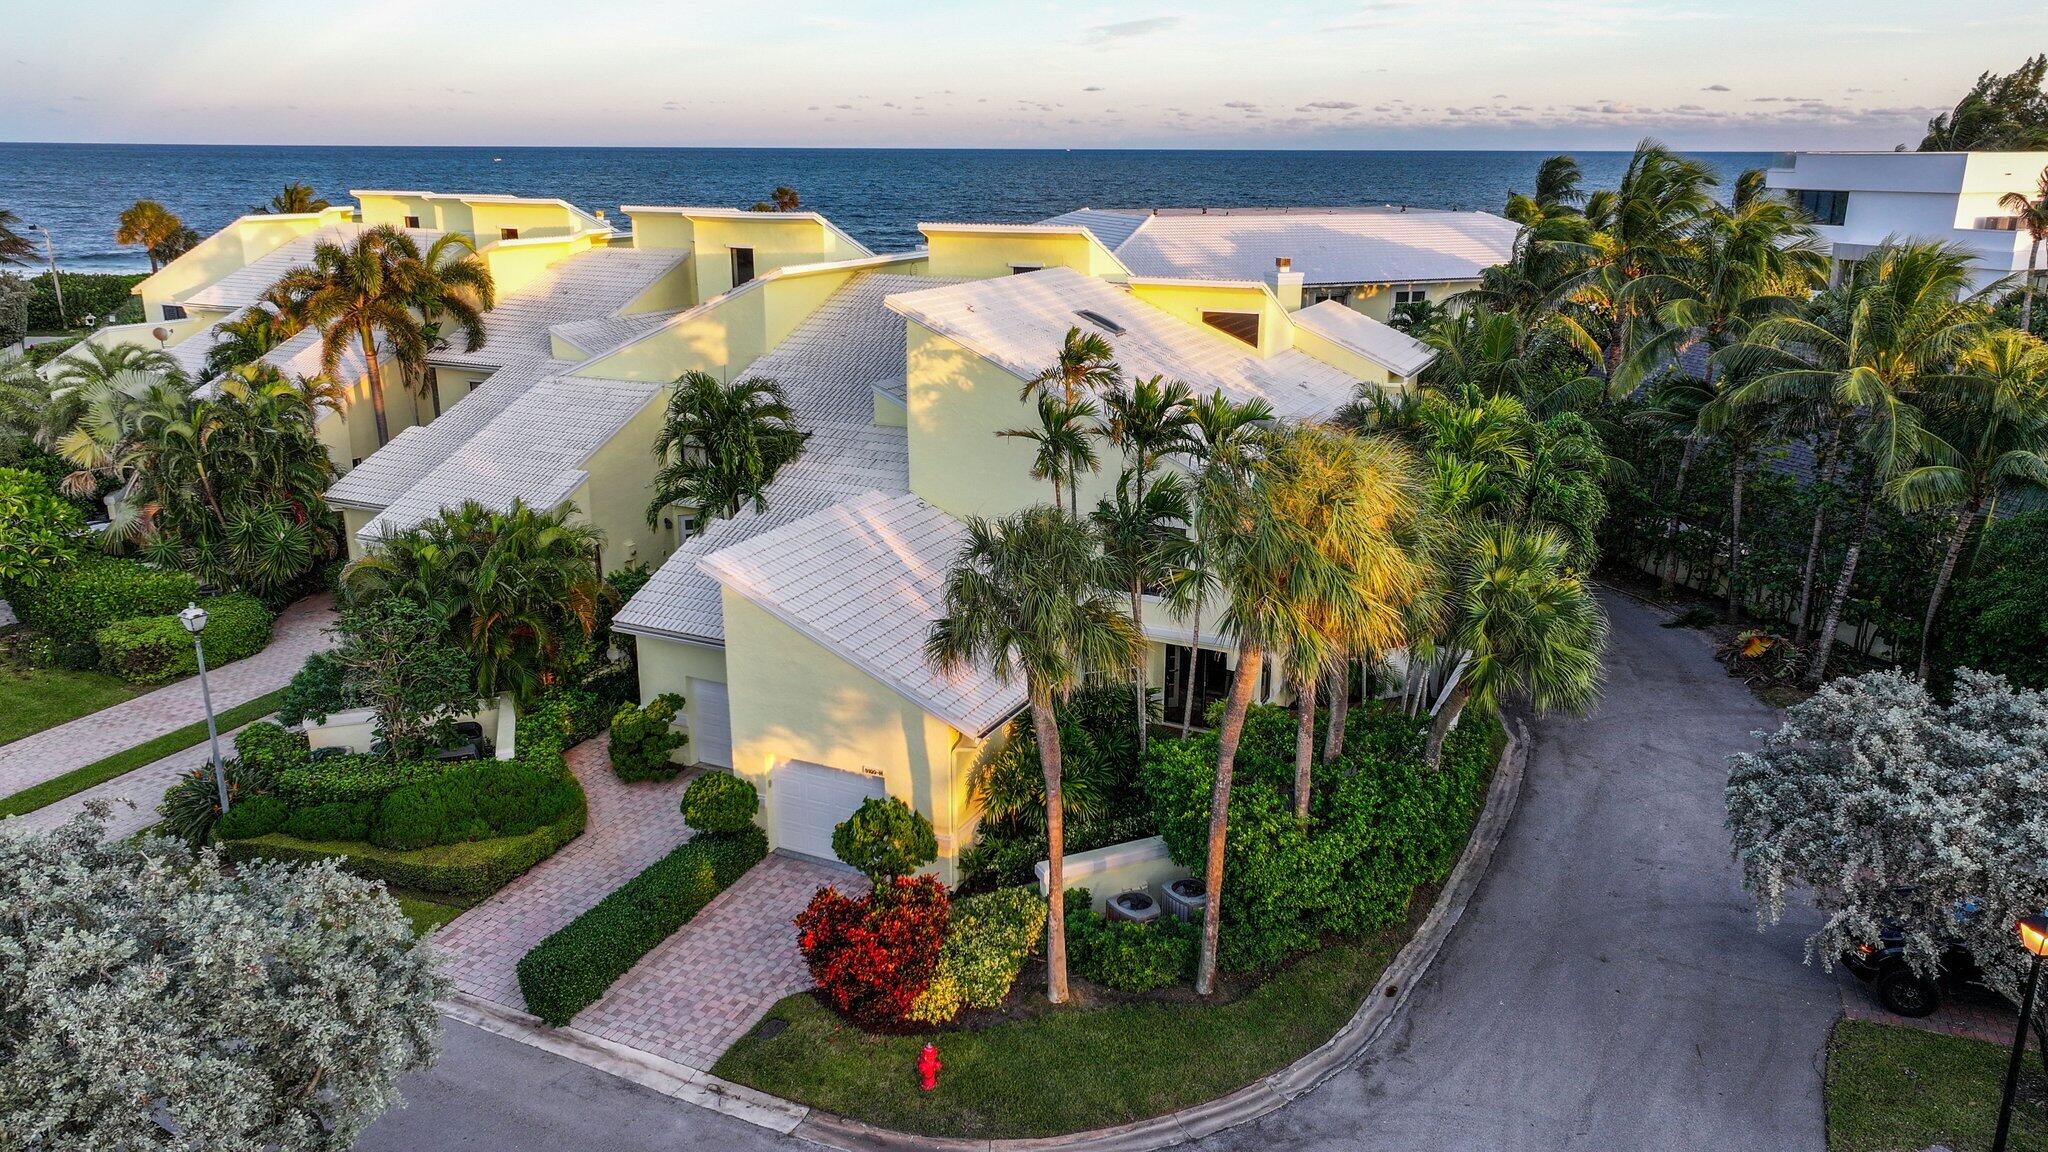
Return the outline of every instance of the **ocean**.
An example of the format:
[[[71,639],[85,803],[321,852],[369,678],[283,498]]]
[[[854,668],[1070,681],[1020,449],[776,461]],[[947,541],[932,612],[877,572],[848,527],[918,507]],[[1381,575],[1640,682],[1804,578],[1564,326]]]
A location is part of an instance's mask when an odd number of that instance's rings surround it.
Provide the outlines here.
[[[804,207],[822,212],[876,251],[902,250],[919,244],[918,221],[1028,222],[1078,207],[1380,205],[1499,211],[1510,190],[1530,188],[1543,151],[1283,151],[324,147],[0,143],[0,203],[29,225],[49,228],[60,268],[78,271],[146,271],[143,253],[113,244],[117,213],[137,199],[158,199],[204,236],[263,202],[289,181],[303,181],[337,204],[353,189],[411,189],[559,197],[586,208],[603,208],[616,221],[621,203],[747,207],[782,183],[798,190]],[[1625,168],[1627,152],[1576,152],[1590,187],[1612,186]],[[1767,165],[1771,153],[1697,153],[1729,182],[1740,170]]]

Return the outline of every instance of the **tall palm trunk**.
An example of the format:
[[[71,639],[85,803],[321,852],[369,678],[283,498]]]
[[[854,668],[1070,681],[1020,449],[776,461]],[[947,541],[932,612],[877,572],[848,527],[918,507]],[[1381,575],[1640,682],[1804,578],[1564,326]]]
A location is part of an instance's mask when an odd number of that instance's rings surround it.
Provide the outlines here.
[[[1149,643],[1133,671],[1134,698],[1138,748],[1141,758],[1148,748],[1149,722],[1147,703],[1147,674],[1149,659]],[[1131,619],[1142,636],[1143,629],[1142,585],[1134,575],[1130,588]]]
[[[1821,630],[1815,638],[1815,653],[1807,678],[1807,687],[1816,687],[1824,680],[1842,615],[1853,581],[1858,561],[1874,522],[1876,508],[1870,480],[1866,479],[1859,489],[1860,520],[1857,534],[1847,549]]]
[[[1297,707],[1297,728],[1295,746],[1294,812],[1298,820],[1307,822],[1315,748],[1314,737],[1316,700],[1318,677],[1307,669],[1299,675],[1296,685]]]
[[[1214,989],[1220,928],[1220,909],[1224,878],[1224,856],[1234,761],[1242,735],[1246,713],[1256,690],[1264,661],[1264,651],[1255,643],[1240,640],[1238,665],[1218,733],[1218,762],[1212,795],[1208,850],[1204,878],[1207,903],[1195,987],[1198,995],[1209,996]]]
[[[1187,737],[1190,731],[1201,653],[1199,642],[1202,602],[1198,596],[1191,618],[1191,635],[1189,663],[1184,675],[1184,692],[1183,713],[1180,723],[1180,733],[1183,738]]]
[[[1838,420],[1834,425],[1828,445],[1821,456],[1815,476],[1816,506],[1802,576],[1801,587],[1795,617],[1795,648],[1804,648],[1811,630],[1810,613],[1813,592],[1820,561],[1827,507],[1820,490],[1831,481],[1839,448],[1842,426]]]
[[[2020,330],[2024,332],[2031,332],[2031,314],[2034,296],[2037,259],[2042,237],[2041,235],[2030,236],[2029,254],[2023,289],[2023,301]],[[1926,679],[1923,671],[1922,680]]]
[[[369,323],[363,322],[358,325],[361,350],[365,360],[366,371],[379,447],[389,442],[389,433],[381,369],[376,352],[376,344],[373,330]]]
[[[1329,717],[1321,759],[1325,765],[1334,763],[1342,754],[1346,726],[1348,721],[1350,660],[1347,656],[1328,677]]]
[[[1063,801],[1061,788],[1062,756],[1056,719],[1050,694],[1034,685],[1031,694],[1032,724],[1039,748],[1045,783],[1049,907],[1047,929],[1047,997],[1052,1004],[1061,1004],[1068,999],[1063,858],[1064,853]]]
[[[1743,603],[1741,591],[1741,542],[1743,502],[1746,474],[1745,465],[1746,449],[1739,448],[1734,454],[1731,482],[1731,529],[1729,545],[1729,562],[1727,596],[1727,612],[1730,623],[1739,623],[1743,613]]]
[[[1472,691],[1466,678],[1462,677],[1449,696],[1433,718],[1425,749],[1425,763],[1432,771],[1440,768],[1443,747],[1448,734],[1471,696]]]
[[[1689,435],[1686,439],[1674,483],[1672,495],[1672,511],[1666,522],[1662,562],[1660,566],[1660,596],[1669,597],[1675,590],[1677,563],[1676,538],[1680,523],[1679,511],[1682,505],[1690,468],[1698,448],[1698,439]]]
[[[1984,496],[1975,495],[1959,516],[1955,529],[1950,539],[1924,615],[1917,677],[1924,683],[1929,679],[1932,644],[1935,622],[1942,599],[1950,582],[1963,546],[1984,504]]]

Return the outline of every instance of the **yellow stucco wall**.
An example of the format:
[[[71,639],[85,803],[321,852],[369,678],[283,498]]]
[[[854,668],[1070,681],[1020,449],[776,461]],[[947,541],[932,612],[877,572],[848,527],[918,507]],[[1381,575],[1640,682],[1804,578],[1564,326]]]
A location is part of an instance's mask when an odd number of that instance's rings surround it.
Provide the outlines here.
[[[754,274],[757,278],[781,267],[852,259],[867,255],[836,231],[809,214],[748,213],[741,216],[693,215],[683,211],[648,211],[631,213],[634,243],[639,248],[690,250],[696,300],[709,299],[732,289],[732,248],[751,248],[754,253]]]
[[[348,559],[352,562],[361,559],[367,550],[356,534],[378,514],[372,511],[348,508],[340,508],[346,533],[346,546]]]
[[[933,276],[984,278],[1013,274],[1019,265],[1034,267],[1067,267],[1092,277],[1121,277],[1127,273],[1114,256],[1093,237],[1084,233],[998,231],[951,231],[929,225],[925,230]]]
[[[1349,374],[1359,381],[1387,386],[1392,378],[1385,368],[1373,361],[1306,329],[1296,328],[1292,334],[1295,349]]]
[[[1443,304],[1452,297],[1472,290],[1478,286],[1477,281],[1441,281],[1394,284],[1367,285],[1354,290],[1347,302],[1350,307],[1384,323],[1389,319],[1393,306],[1393,289],[1398,288],[1424,288],[1428,299],[1433,304]]]
[[[1256,283],[1233,284],[1225,282],[1137,280],[1130,284],[1133,297],[1166,311],[1190,326],[1202,327],[1204,311],[1257,314],[1260,318],[1258,352],[1261,357],[1269,357],[1294,347],[1294,328],[1279,300],[1265,285]]]
[[[587,233],[570,236],[551,236],[499,241],[492,232],[479,240],[479,252],[491,271],[496,293],[501,297],[517,291],[531,282],[551,265],[565,258],[603,245],[602,235]]]
[[[723,595],[735,770],[762,791],[761,824],[772,829],[773,793],[770,774],[777,765],[795,759],[845,770],[879,773],[889,792],[932,821],[940,849],[939,875],[950,882],[955,876],[954,864],[973,828],[967,773],[979,745],[847,662],[728,589]]]
[[[671,550],[667,535],[646,523],[645,511],[652,494],[653,460],[652,445],[659,433],[667,397],[665,393],[654,396],[583,465],[589,477],[572,497],[585,518],[604,533],[602,560],[606,573],[636,562],[658,567]]]
[[[240,217],[137,285],[133,291],[143,300],[145,320],[152,324],[163,321],[162,306],[195,293],[272,252],[292,240],[325,225],[349,221],[352,209],[340,207],[313,214],[251,214]]]

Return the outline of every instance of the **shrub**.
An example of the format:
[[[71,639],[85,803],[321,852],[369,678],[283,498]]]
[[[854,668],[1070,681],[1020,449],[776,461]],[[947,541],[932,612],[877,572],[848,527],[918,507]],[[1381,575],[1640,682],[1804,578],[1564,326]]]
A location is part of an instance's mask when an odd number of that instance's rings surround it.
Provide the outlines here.
[[[282,723],[294,725],[306,722],[324,723],[329,715],[359,706],[357,695],[348,684],[348,668],[332,650],[312,653],[289,683],[277,709],[278,718]]]
[[[517,722],[517,742],[522,749],[531,741],[549,740],[561,748],[568,748],[593,736],[603,728],[610,717],[592,693],[573,689],[552,693],[522,709]]]
[[[269,721],[259,721],[249,725],[234,737],[234,749],[239,760],[270,788],[284,772],[303,766],[308,761],[310,754],[305,735]]]
[[[530,1012],[559,1027],[601,996],[610,985],[766,855],[766,839],[758,829],[750,828],[735,834],[698,837],[683,844],[533,948],[516,965],[520,990]]]
[[[405,786],[386,795],[376,808],[370,839],[375,845],[400,850],[416,849],[440,843],[448,828],[448,814],[437,789],[430,784]]]
[[[338,753],[323,750],[277,773],[272,786],[295,810],[330,803],[376,802],[399,788],[436,776],[453,766],[434,761],[396,761],[366,754]]]
[[[243,839],[263,835],[275,830],[284,823],[288,815],[288,810],[284,802],[271,794],[259,793],[231,806],[230,810],[217,821],[214,829],[217,836],[226,840]]]
[[[892,878],[907,875],[937,857],[935,833],[929,820],[894,797],[872,797],[864,801],[852,816],[835,827],[831,845],[839,858],[877,883]]]
[[[76,537],[84,531],[85,519],[76,507],[60,498],[43,476],[12,468],[0,468],[0,589],[36,588],[72,563],[79,552]]]
[[[945,888],[931,877],[898,877],[880,882],[872,895],[853,899],[828,886],[820,889],[796,920],[800,949],[820,992],[829,1004],[856,1022],[869,1027],[893,1026],[905,1021],[937,969],[948,926],[949,903]]]
[[[311,841],[366,840],[374,811],[373,803],[365,801],[353,803],[327,803],[291,812],[281,827],[284,833],[297,839]]]
[[[708,771],[690,783],[681,800],[681,814],[686,825],[700,834],[725,834],[741,832],[752,825],[759,806],[757,790],[750,782],[725,772]]]
[[[371,825],[369,840],[380,847],[405,850],[525,833],[554,819],[574,802],[577,791],[558,757],[537,762],[484,760],[452,765],[435,775],[388,792],[377,805]]]
[[[1011,887],[954,901],[936,972],[908,1012],[909,1019],[938,1025],[950,1021],[962,1007],[997,1008],[1005,1000],[1025,962],[1041,941],[1048,913],[1046,899],[1034,888]]]
[[[209,838],[219,817],[218,786],[211,760],[181,775],[166,792],[157,809],[163,818],[159,827],[162,832],[192,845],[202,844]],[[264,782],[236,757],[224,761],[231,809],[263,791]]]
[[[671,727],[684,701],[680,695],[665,692],[641,708],[626,702],[615,712],[610,722],[608,750],[611,766],[620,779],[631,782],[635,781],[672,779],[681,769],[669,756],[686,742],[687,737]]]
[[[1088,889],[1070,889],[1067,895],[1067,939],[1070,965],[1086,980],[1115,990],[1133,993],[1149,992],[1192,978],[1199,946],[1199,930],[1195,925],[1164,917],[1148,925],[1109,919],[1093,911]]]
[[[197,597],[198,582],[186,573],[152,567],[133,560],[82,556],[76,563],[33,588],[15,589],[8,596],[21,621],[47,636],[55,645],[60,661],[71,667],[89,667],[98,658],[93,639],[100,630],[118,621],[175,613]],[[185,645],[189,659],[191,642],[186,636]]]
[[[191,636],[175,614],[130,618],[105,626],[94,637],[103,665],[112,673],[140,683],[155,683],[191,676],[197,673],[197,660]],[[253,655],[268,644],[274,617],[259,600],[242,593],[205,598],[208,621],[201,638],[210,669]]]

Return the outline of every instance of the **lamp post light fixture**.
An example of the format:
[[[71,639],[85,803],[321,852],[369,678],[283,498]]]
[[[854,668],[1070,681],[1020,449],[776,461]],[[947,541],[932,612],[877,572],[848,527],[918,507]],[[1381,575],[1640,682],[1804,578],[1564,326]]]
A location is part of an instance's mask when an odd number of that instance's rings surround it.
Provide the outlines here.
[[[224,816],[229,809],[229,795],[219,743],[216,719],[211,702],[201,635],[207,623],[207,612],[194,603],[188,603],[188,607],[179,613],[178,618],[185,629],[193,636],[203,703],[205,711],[220,810]]]
[[[2005,1079],[2001,1104],[1991,1152],[2005,1152],[2019,1075],[2025,1056],[2028,1030],[2033,1012],[2040,974],[2044,957],[2048,957],[2048,916],[2036,914],[2023,917],[2016,923],[2016,930],[2024,947],[2032,955]]]

